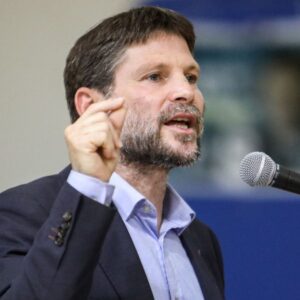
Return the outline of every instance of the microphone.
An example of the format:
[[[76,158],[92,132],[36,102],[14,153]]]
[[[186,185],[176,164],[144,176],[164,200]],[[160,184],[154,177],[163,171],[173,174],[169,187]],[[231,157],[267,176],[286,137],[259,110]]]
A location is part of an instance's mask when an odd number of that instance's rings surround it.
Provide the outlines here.
[[[242,160],[240,164],[240,176],[242,180],[251,186],[270,186],[295,193],[300,194],[300,174],[290,170],[274,162],[271,157],[266,154],[262,152],[253,152],[246,155]]]

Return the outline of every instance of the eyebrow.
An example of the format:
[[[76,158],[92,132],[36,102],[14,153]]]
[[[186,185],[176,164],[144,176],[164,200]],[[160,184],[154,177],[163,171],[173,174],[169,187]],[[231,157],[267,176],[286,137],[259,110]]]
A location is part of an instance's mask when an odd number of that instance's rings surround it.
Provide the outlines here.
[[[138,74],[142,74],[152,69],[157,69],[159,70],[168,68],[168,65],[163,63],[150,63],[152,62],[144,64],[135,70],[135,73]],[[198,75],[199,73],[200,75],[200,66],[197,64],[191,64],[184,68],[189,71],[196,71]]]

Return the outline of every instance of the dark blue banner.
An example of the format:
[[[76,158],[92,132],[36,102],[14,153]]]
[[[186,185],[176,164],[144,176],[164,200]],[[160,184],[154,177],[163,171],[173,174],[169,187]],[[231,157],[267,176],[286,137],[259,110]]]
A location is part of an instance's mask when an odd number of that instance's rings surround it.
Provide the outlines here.
[[[276,1],[272,0],[255,1],[243,0],[207,0],[203,1],[195,0],[190,0],[186,1],[180,0],[155,0],[153,1],[143,1],[144,4],[170,8],[179,12],[190,18],[195,19],[218,21],[240,22],[247,21],[253,21],[270,20],[278,18],[298,17],[300,13],[300,2],[297,0],[280,0]]]

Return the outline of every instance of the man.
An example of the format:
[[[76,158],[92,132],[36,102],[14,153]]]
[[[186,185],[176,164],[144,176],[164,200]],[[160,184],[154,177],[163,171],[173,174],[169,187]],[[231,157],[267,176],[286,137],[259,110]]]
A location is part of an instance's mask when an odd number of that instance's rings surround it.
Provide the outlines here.
[[[193,211],[167,182],[168,171],[174,167],[192,164],[199,156],[199,140],[203,127],[204,98],[197,86],[199,67],[192,55],[195,39],[193,28],[189,21],[177,13],[164,9],[149,7],[142,7],[108,18],[79,39],[68,56],[64,75],[67,99],[73,123],[65,129],[65,134],[71,165],[60,173],[4,192],[0,197],[0,273],[0,291],[1,299],[157,299],[208,299],[215,300],[224,298],[223,266],[218,243],[210,229],[196,219]]]

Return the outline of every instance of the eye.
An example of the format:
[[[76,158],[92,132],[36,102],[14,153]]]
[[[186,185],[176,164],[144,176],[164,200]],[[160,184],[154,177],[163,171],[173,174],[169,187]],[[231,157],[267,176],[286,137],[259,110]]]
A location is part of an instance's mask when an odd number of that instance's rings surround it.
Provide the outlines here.
[[[147,76],[147,79],[151,81],[156,82],[160,81],[162,78],[162,76],[158,73],[155,73],[151,74]]]
[[[192,84],[193,84],[197,83],[198,77],[197,75],[193,74],[187,74],[186,77],[187,81]]]

